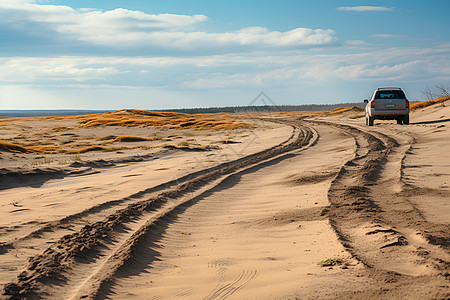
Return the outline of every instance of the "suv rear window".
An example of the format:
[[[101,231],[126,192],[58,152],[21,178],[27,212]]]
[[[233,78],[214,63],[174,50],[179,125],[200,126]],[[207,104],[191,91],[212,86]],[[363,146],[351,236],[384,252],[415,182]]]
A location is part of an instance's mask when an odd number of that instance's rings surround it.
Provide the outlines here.
[[[400,90],[386,90],[382,91],[377,91],[375,97],[375,99],[404,99],[406,98],[404,92]]]

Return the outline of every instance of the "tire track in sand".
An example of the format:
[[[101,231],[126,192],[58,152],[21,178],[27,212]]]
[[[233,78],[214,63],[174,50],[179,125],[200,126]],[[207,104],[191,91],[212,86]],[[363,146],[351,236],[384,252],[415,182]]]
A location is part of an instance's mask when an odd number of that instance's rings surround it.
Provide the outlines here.
[[[83,227],[80,231],[63,237],[51,246],[40,255],[31,258],[27,268],[15,280],[4,287],[3,294],[12,297],[18,297],[55,296],[59,299],[62,295],[54,294],[54,290],[64,291],[65,297],[71,295],[77,297],[78,293],[87,289],[89,295],[96,294],[100,286],[107,283],[109,276],[122,266],[126,260],[132,258],[131,254],[139,243],[139,239],[144,235],[163,217],[180,205],[176,200],[188,193],[193,193],[193,197],[204,192],[221,181],[223,177],[291,150],[307,146],[314,137],[312,130],[294,123],[295,134],[289,141],[234,162],[226,164],[221,168],[201,175],[153,198],[131,204],[124,208],[108,216],[103,220]]]
[[[405,150],[409,149],[411,138],[404,144],[399,143],[400,137],[393,137],[391,133],[357,128],[349,125],[315,121],[316,124],[325,124],[339,128],[354,135],[357,140],[366,139],[368,151],[363,155],[356,155],[344,165],[331,185],[328,196],[331,204],[327,214],[343,244],[354,256],[368,267],[369,274],[381,282],[380,290],[366,294],[366,297],[379,297],[388,294],[407,295],[412,285],[430,287],[421,290],[414,296],[440,299],[449,296],[445,280],[449,275],[450,255],[449,251],[450,237],[447,225],[428,222],[423,215],[408,198],[411,189],[402,182],[402,172]],[[386,288],[386,282],[392,282],[390,289]]]
[[[100,294],[102,298],[118,298],[131,297],[142,300],[151,297],[168,299],[188,294],[193,299],[224,299],[230,297],[259,298],[251,293],[259,286],[268,287],[276,281],[279,286],[291,282],[288,288],[295,288],[299,276],[305,276],[309,268],[316,269],[316,263],[324,256],[329,255],[338,250],[328,251],[329,244],[337,244],[337,249],[342,249],[327,222],[320,213],[326,203],[326,193],[330,180],[330,169],[340,165],[351,154],[352,138],[337,137],[333,137],[339,144],[331,142],[318,143],[313,147],[300,152],[295,151],[258,166],[232,175],[211,191],[198,199],[196,204],[181,208],[166,219],[160,229],[162,235],[149,235],[143,242],[142,247],[156,252],[157,260],[145,260],[143,252],[113,277],[110,285]],[[340,132],[336,130],[323,129],[330,136]],[[307,170],[302,166],[309,161],[313,167]],[[323,153],[331,153],[327,160],[323,161]],[[319,247],[327,249],[316,252],[315,242]],[[347,152],[335,151],[344,146]],[[287,280],[279,279],[277,275],[286,276]],[[313,225],[313,230],[302,230]],[[309,258],[304,262],[303,253]],[[306,189],[307,181],[311,186]],[[279,288],[278,292],[287,292]],[[291,183],[293,177],[296,184]]]
[[[251,268],[242,267],[242,270],[237,278],[229,283],[225,283],[224,280],[225,274],[227,270],[227,267],[222,265],[219,269],[219,273],[221,278],[218,283],[216,287],[204,300],[221,299],[225,299],[231,296],[247,285],[249,282],[257,276],[258,270],[255,268],[249,267]]]

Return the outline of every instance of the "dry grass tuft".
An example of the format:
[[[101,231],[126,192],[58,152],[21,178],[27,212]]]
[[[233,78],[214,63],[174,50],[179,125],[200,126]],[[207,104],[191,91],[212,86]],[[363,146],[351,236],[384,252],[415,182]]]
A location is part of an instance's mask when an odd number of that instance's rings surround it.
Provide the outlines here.
[[[59,146],[36,146],[30,145],[25,147],[20,145],[3,142],[0,142],[0,150],[1,150],[14,153],[34,153],[49,154],[53,154],[57,152],[59,148],[57,147]]]
[[[65,126],[59,126],[61,127],[56,127],[50,130],[56,132],[67,131],[72,129],[74,128],[70,128]]]
[[[23,140],[26,136],[23,134],[19,134],[13,137],[11,138],[14,139]]]
[[[233,144],[240,143],[242,142],[231,140],[232,139],[228,139],[224,140],[218,141],[218,143],[227,144]]]
[[[73,139],[67,139],[69,140],[60,141],[60,145],[64,145],[75,142],[77,140]]]
[[[77,116],[77,120],[81,123],[80,127],[87,128],[102,126],[119,126],[123,127],[146,126],[161,126],[170,124],[174,120],[178,118],[186,119],[189,115],[180,113],[160,112],[153,112],[141,110],[118,110],[120,111],[109,112],[105,113],[81,116]]]
[[[48,154],[54,154],[58,152],[59,147],[57,146],[30,146],[27,148],[29,152],[33,153]]]
[[[63,151],[67,154],[79,154],[94,151],[106,151],[109,149],[99,146],[89,146],[87,147],[75,150],[71,150]]]
[[[433,105],[445,102],[446,101],[450,100],[450,97],[442,97],[432,100],[425,101],[414,103],[411,104],[410,109],[410,110],[414,111],[414,110],[427,107]]]
[[[104,141],[113,140],[118,136],[113,135],[110,135],[102,137],[95,139],[98,141]]]
[[[96,151],[105,152],[111,152],[123,150],[130,150],[132,149],[143,148],[138,146],[128,147],[113,147],[107,148],[99,146],[88,146],[83,148],[74,150],[63,150],[60,152],[67,154],[80,154],[88,152]]]
[[[233,120],[234,116],[231,114],[216,114],[212,117],[209,115],[196,114],[192,115],[182,113],[168,112],[155,112],[142,110],[126,109],[116,111],[96,114],[72,116],[33,117],[19,119],[27,121],[44,120],[62,121],[65,120],[75,120],[79,122],[81,128],[92,128],[102,126],[140,127],[155,126],[165,126],[176,129],[185,129],[189,128],[194,129],[230,130],[244,128],[251,128],[252,126],[243,122],[237,123]],[[61,126],[53,128],[52,131],[63,131],[73,129],[68,127]]]
[[[15,153],[27,153],[28,151],[27,149],[19,145],[0,141],[0,150]]]
[[[148,141],[161,140],[162,138],[157,136],[155,137],[148,138],[132,136],[119,136],[114,139],[115,142],[131,142]]]
[[[69,136],[78,137],[78,135],[74,133],[62,133],[61,136]]]
[[[365,110],[356,106],[352,106],[354,107],[340,107],[327,112],[324,112],[329,115],[334,115],[343,113],[351,111],[354,112],[361,112]]]
[[[168,140],[175,139],[179,139],[184,137],[181,136],[168,136],[167,138]],[[186,135],[189,136],[193,136],[191,135]]]
[[[78,121],[81,128],[90,128],[102,126],[140,127],[155,126],[168,126],[174,129],[200,129],[229,130],[243,128],[251,128],[251,125],[244,123],[236,123],[228,117],[222,116],[207,117],[204,115],[191,115],[182,113],[166,112],[153,112],[151,111],[126,109],[117,111],[96,114],[77,116],[53,117],[42,117],[51,120],[74,119]]]
[[[221,148],[216,145],[208,145],[204,146],[198,145],[189,146],[191,145],[187,142],[181,142],[177,144],[179,145],[169,144],[164,144],[159,146],[159,147],[164,148],[174,149],[185,150],[199,151],[203,151],[216,150]]]

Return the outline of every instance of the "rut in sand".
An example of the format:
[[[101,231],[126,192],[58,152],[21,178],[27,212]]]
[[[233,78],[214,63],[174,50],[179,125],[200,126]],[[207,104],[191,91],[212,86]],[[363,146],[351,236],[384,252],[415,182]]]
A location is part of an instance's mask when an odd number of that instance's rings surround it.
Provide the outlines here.
[[[187,193],[194,197],[196,193],[200,193],[215,185],[224,176],[266,160],[291,150],[306,146],[315,135],[306,127],[300,127],[294,124],[292,137],[279,145],[231,162],[224,163],[218,168],[197,172],[197,176],[165,191],[152,198],[135,202],[107,216],[104,220],[82,227],[79,232],[64,236],[41,254],[31,258],[28,267],[17,277],[17,281],[4,286],[4,295],[13,295],[29,296],[41,294],[50,295],[52,288],[66,282],[71,282],[70,277],[76,278],[77,283],[81,280],[79,274],[84,278],[89,278],[93,274],[86,274],[86,269],[81,268],[80,272],[74,271],[78,266],[93,262],[96,267],[109,262],[118,268],[123,263],[114,253],[128,251],[135,246],[140,235],[144,234],[153,223],[188,199],[184,198]],[[99,267],[92,268],[92,264],[87,268],[95,270]],[[177,204],[177,199],[183,200]]]
[[[30,224],[27,234],[11,238],[0,247],[2,259],[10,258],[12,263],[26,266],[23,270],[12,268],[2,274],[7,282],[3,287],[3,298],[20,298],[77,299],[84,298],[178,298],[212,299],[296,297],[305,298],[405,298],[416,296],[426,299],[444,299],[448,296],[449,252],[450,240],[448,222],[433,222],[413,200],[419,195],[426,194],[444,198],[450,196],[447,191],[417,186],[406,177],[406,154],[415,142],[414,134],[388,127],[368,128],[351,123],[305,120],[283,117],[271,121],[292,126],[292,133],[284,142],[232,161],[228,161],[154,185],[119,199],[113,199],[49,223]],[[322,269],[316,263],[329,258],[342,259],[343,265]],[[29,256],[16,257],[17,252],[28,248]]]

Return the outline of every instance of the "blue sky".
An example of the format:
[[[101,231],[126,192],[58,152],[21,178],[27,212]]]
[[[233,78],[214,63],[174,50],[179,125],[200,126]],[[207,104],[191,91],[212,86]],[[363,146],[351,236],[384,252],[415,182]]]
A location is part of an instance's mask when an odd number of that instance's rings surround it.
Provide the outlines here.
[[[0,109],[110,109],[133,108],[150,109],[192,107],[247,105],[263,90],[276,104],[338,103],[360,101],[368,97],[377,86],[401,86],[411,100],[423,100],[421,91],[428,86],[450,83],[450,0],[339,1],[329,0],[314,1],[296,0],[260,1],[132,0],[64,1],[0,0]]]

